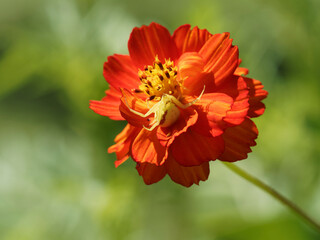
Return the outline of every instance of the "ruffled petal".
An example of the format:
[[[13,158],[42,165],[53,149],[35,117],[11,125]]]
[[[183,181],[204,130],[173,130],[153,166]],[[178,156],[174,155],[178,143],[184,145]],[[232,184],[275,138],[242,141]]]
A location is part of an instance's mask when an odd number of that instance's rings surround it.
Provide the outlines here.
[[[243,91],[239,91],[239,94],[234,101],[233,106],[232,104],[231,110],[228,111],[226,116],[224,119],[225,122],[232,126],[238,125],[242,123],[245,119],[247,115],[249,108],[249,104],[248,91],[246,90],[241,90]]]
[[[199,116],[196,124],[191,129],[194,130],[203,135],[211,136],[215,137],[221,135],[223,131],[227,126],[223,120],[224,117],[226,117],[227,113],[231,108],[233,101],[232,97],[222,93],[209,93],[203,95],[199,101],[193,106],[197,111]]]
[[[106,91],[106,95],[101,101],[93,100],[90,101],[90,105],[89,107],[95,112],[103,116],[108,116],[110,119],[115,120],[124,120],[124,119],[121,115],[119,109],[121,93],[117,91],[111,86],[110,85],[110,89]]]
[[[215,79],[215,84],[218,85],[222,83],[227,78],[233,74],[238,66],[238,47],[232,45],[232,39],[229,39],[229,33],[225,33],[221,34],[216,34],[211,37],[204,45],[198,53],[203,57],[205,64],[204,71],[209,72],[213,72]]]
[[[214,78],[214,74],[211,72],[204,72],[203,70],[204,66],[204,62],[202,56],[195,52],[187,52],[180,57],[178,61],[178,68],[179,70],[178,77],[183,84],[184,87],[182,92],[186,95],[199,95],[205,86],[205,92],[212,92],[215,86]]]
[[[163,62],[169,58],[174,62],[177,58],[177,50],[174,42],[168,30],[164,27],[156,23],[152,23],[148,26],[143,26],[140,28],[134,28],[130,36],[128,44],[129,52],[132,59],[135,64],[139,69],[143,69],[147,65],[152,65],[155,59],[156,54],[161,62]]]
[[[224,120],[228,125],[229,126],[233,126],[241,124],[247,116],[249,108],[249,92],[248,87],[243,77],[238,77],[240,76],[232,75],[234,76],[230,77],[228,81],[226,81],[217,88],[216,89],[217,92],[219,92],[227,94],[232,97],[233,97],[234,101],[234,102],[231,108],[227,113],[226,118],[225,116]]]
[[[239,160],[247,158],[247,153],[252,152],[250,147],[256,145],[255,139],[256,139],[258,135],[258,131],[253,121],[247,118],[239,125],[234,127],[227,128],[222,136],[224,140],[225,144],[225,150],[219,159],[223,161],[233,162]]]
[[[262,88],[264,87],[261,82],[255,79],[248,78],[244,78],[245,81],[249,89],[249,103],[250,107],[248,112],[248,116],[254,118],[252,117],[257,117],[263,114],[265,109],[265,106],[261,101],[267,97],[268,93],[267,91]]]
[[[205,29],[199,29],[198,27],[194,27],[191,31],[191,26],[188,24],[181,26],[175,30],[173,34],[173,38],[180,54],[187,52],[198,52],[205,43],[212,35]]]
[[[108,152],[111,153],[115,152],[117,157],[117,159],[115,162],[115,167],[117,167],[128,159],[130,151],[130,147],[135,137],[141,129],[134,127],[129,124],[127,124],[123,131],[116,136],[115,140],[116,144],[113,145],[108,148]]]
[[[208,177],[210,172],[209,167],[209,163],[205,162],[198,166],[186,167],[182,166],[176,162],[172,156],[167,158],[167,160],[165,164],[168,174],[173,181],[186,187],[190,187],[191,185],[196,184],[198,185],[200,181],[206,181]]]
[[[155,103],[149,102],[149,107],[146,102],[137,97],[132,93],[126,89],[121,89],[122,91],[121,103],[119,109],[122,117],[126,120],[132,125],[138,127],[144,127],[142,126],[148,127],[153,118],[153,116],[143,117],[129,110],[132,109],[142,114],[148,113],[149,108],[153,107],[151,106]]]
[[[145,163],[145,162],[157,165],[157,166],[162,165],[165,161],[167,156],[166,155],[166,147],[162,146],[159,141],[156,134],[156,131],[149,131],[145,129],[142,129],[136,137],[132,145],[132,149],[131,150],[134,161],[141,163]]]
[[[158,166],[154,164],[146,163],[137,163],[137,164],[136,168],[140,176],[142,176],[143,180],[144,180],[145,184],[149,185],[157,182],[161,180],[166,174],[166,168],[164,165]]]
[[[210,137],[201,135],[192,130],[188,129],[188,131],[182,134],[174,140],[169,149],[171,150],[173,156],[177,163],[183,166],[187,167],[194,166],[198,166],[205,162],[216,159],[223,153],[224,149],[224,144],[223,140],[221,136],[215,137]]]
[[[106,80],[110,85],[114,87],[114,89],[120,92],[120,88],[132,89],[138,87],[140,83],[140,80],[138,76],[138,69],[133,63],[129,55],[119,55],[115,54],[115,55],[108,57],[108,61],[104,63],[104,65],[103,74]]]

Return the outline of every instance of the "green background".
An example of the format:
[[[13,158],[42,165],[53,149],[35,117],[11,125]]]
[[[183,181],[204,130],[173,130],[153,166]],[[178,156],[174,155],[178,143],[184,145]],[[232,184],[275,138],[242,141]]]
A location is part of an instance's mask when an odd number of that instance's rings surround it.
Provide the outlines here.
[[[269,184],[299,205],[320,222],[320,60],[320,0],[246,0],[200,1],[95,0],[0,0],[0,240],[75,239],[79,240],[122,239],[128,240],[143,239],[252,240],[285,239],[295,240],[320,239],[318,234],[286,208],[266,194],[230,171],[217,161],[211,163],[211,173],[208,180],[190,188],[186,188],[174,183],[167,177],[157,184],[146,186],[134,168],[134,163],[130,160],[115,170],[113,163],[115,155],[107,153],[107,148],[125,124],[96,114],[88,108],[90,99],[100,100],[108,86],[102,75],[102,66],[107,57],[115,53],[126,54],[128,38],[132,28],[155,21],[167,27],[171,32],[179,26],[186,23],[208,29],[212,33],[230,32],[235,44],[239,46],[242,66],[250,69],[249,76],[261,80],[269,92],[266,113],[255,121],[260,131],[257,145],[247,159],[237,164]]]

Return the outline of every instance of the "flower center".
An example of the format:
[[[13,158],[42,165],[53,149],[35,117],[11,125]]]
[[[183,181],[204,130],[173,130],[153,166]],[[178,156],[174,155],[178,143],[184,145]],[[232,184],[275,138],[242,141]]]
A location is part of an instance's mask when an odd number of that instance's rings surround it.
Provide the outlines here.
[[[162,62],[158,59],[158,56],[156,56],[152,67],[151,65],[146,66],[144,70],[139,70],[138,74],[142,84],[139,87],[139,89],[135,91],[143,92],[149,96],[149,100],[153,100],[160,101],[162,96],[165,94],[171,95],[179,99],[181,95],[181,83],[177,81],[177,68],[172,61],[166,59],[164,64],[160,63]]]
[[[180,109],[185,109],[191,106],[199,100],[204,92],[205,86],[200,95],[192,101],[185,104],[181,103],[182,92],[181,94],[182,84],[177,79],[177,71],[178,69],[170,59],[165,61],[163,65],[156,55],[153,66],[149,65],[145,67],[144,71],[139,70],[138,74],[141,81],[139,88],[134,90],[137,93],[146,93],[149,97],[146,101],[153,100],[157,102],[144,114],[133,109],[131,109],[125,97],[125,103],[131,112],[143,118],[146,118],[153,114],[153,119],[148,128],[142,126],[147,130],[151,131],[159,126],[164,127],[168,127],[174,124],[178,119],[180,115]]]

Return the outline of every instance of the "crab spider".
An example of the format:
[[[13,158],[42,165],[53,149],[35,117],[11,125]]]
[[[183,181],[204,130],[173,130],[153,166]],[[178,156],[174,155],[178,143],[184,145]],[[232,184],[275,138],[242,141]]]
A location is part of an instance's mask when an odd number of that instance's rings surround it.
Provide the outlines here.
[[[135,110],[130,108],[126,98],[125,97],[125,101],[126,105],[131,112],[141,117],[145,118],[154,113],[154,120],[150,123],[151,127],[147,128],[143,126],[146,130],[150,131],[154,130],[157,126],[168,127],[170,126],[179,118],[180,112],[178,108],[185,109],[196,103],[202,96],[204,92],[205,88],[205,85],[201,93],[197,98],[190,102],[185,104],[182,104],[177,98],[173,96],[168,94],[164,94],[161,98],[161,100],[151,107],[147,113],[143,114]]]

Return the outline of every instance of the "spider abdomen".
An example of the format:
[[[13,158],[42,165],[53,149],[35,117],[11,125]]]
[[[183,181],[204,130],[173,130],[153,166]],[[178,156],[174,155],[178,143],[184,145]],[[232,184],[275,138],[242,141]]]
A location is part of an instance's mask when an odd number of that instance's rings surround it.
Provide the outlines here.
[[[179,117],[180,115],[180,111],[176,105],[172,102],[171,101],[166,103],[164,111],[162,115],[161,121],[160,122],[160,126],[163,127],[168,127],[175,123]]]

